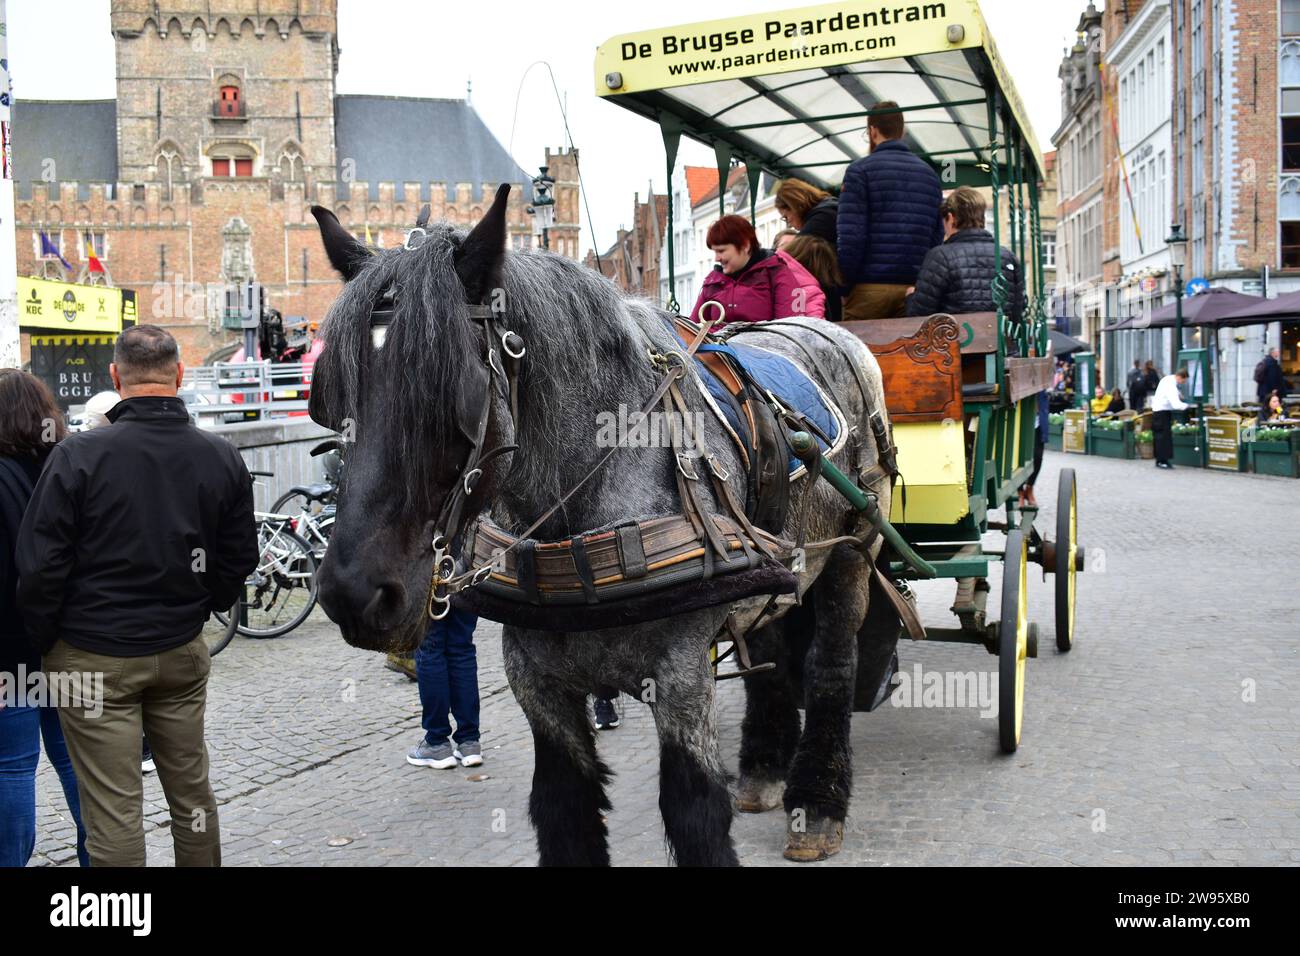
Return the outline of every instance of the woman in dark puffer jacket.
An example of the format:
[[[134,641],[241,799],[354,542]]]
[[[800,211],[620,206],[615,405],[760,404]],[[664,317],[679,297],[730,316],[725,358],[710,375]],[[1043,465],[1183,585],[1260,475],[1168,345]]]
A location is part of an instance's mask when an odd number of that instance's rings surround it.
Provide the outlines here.
[[[946,241],[927,252],[907,305],[907,314],[915,316],[943,313],[957,314],[995,311],[992,283],[997,267],[993,235],[984,227],[985,205],[983,197],[971,187],[959,187],[944,200],[940,207]],[[1001,269],[1007,281],[1007,294],[1004,306],[1004,313],[1014,319],[1022,319],[1026,307],[1024,275],[1021,263],[1004,247],[1001,251]]]

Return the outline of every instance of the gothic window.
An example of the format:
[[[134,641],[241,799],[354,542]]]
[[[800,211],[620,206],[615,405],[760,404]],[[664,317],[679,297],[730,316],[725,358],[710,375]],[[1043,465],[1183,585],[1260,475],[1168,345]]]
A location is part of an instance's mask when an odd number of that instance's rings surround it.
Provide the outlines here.
[[[240,88],[236,85],[228,84],[220,86],[217,107],[217,115],[221,117],[235,118],[243,116],[243,103]]]
[[[278,167],[281,178],[286,182],[299,182],[303,180],[304,172],[304,161],[300,149],[292,142],[285,145],[278,158]]]
[[[163,197],[165,201],[171,201],[173,184],[184,181],[183,163],[179,150],[173,142],[166,142],[159,147],[154,159],[154,163],[159,181],[163,184],[164,193]]]
[[[1279,218],[1283,220],[1300,220],[1300,177],[1288,176],[1282,178],[1279,193]]]
[[[1283,42],[1280,47],[1280,82],[1282,86],[1300,86],[1300,42],[1292,40]]]

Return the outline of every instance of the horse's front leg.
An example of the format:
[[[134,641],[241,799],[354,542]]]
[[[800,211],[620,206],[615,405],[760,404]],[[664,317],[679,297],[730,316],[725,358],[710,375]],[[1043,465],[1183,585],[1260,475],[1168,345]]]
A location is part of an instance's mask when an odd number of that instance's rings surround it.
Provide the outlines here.
[[[593,729],[586,714],[585,695],[550,680],[541,660],[556,643],[520,638],[511,627],[503,631],[503,652],[508,682],[534,733],[535,766],[528,813],[536,831],[540,862],[544,866],[608,866],[610,861],[604,814],[611,809],[605,790],[611,772],[597,757]]]
[[[737,866],[738,860],[730,834],[733,810],[718,744],[714,680],[707,658],[707,641],[682,640],[673,646],[655,668],[655,695],[651,703],[660,742],[660,806],[668,842],[679,866]]]
[[[805,704],[805,726],[793,759],[784,796],[784,806],[788,816],[786,858],[797,861],[818,861],[840,851],[850,794],[852,777],[850,733],[857,664],[857,633],[866,615],[869,591],[869,565],[862,555],[843,544],[837,547],[814,586],[815,629],[804,672]]]

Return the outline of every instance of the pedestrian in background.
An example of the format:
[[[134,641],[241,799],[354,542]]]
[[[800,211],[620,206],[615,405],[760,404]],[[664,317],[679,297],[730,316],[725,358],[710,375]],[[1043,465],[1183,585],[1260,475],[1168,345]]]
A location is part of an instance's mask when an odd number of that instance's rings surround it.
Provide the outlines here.
[[[1050,426],[1049,411],[1049,400],[1046,390],[1037,393],[1036,406],[1033,463],[1033,469],[1027,481],[1019,490],[1020,507],[1038,507],[1033,488],[1041,469],[1046,441]]]
[[[17,699],[27,691],[27,676],[41,671],[40,654],[29,639],[16,599],[18,576],[14,555],[22,519],[48,454],[66,435],[62,414],[45,384],[27,372],[4,368],[0,372],[0,525],[0,678],[7,686],[0,696],[0,867],[26,867],[34,849],[36,832],[36,774],[43,740],[46,755],[58,775],[76,832],[77,857],[82,866],[89,866],[76,779],[55,706],[32,707]],[[5,702],[12,689],[14,704]]]
[[[1182,400],[1178,386],[1187,382],[1188,376],[1187,368],[1181,368],[1173,375],[1167,376],[1159,381],[1152,404],[1152,426],[1156,467],[1166,469],[1172,469],[1173,446],[1172,437],[1172,416],[1174,411],[1184,410],[1190,406]]]
[[[1144,400],[1153,400],[1156,391],[1162,377],[1152,360],[1148,359],[1145,363],[1143,371],[1143,381],[1145,397]]]
[[[479,728],[480,704],[474,631],[477,623],[475,615],[453,607],[444,619],[432,621],[415,655],[415,665],[425,734],[420,743],[407,753],[407,762],[413,765],[444,769],[455,766],[458,761],[467,767],[478,766],[483,762]],[[450,723],[453,717],[456,724],[454,734]]]
[[[1284,409],[1279,394],[1275,391],[1267,397],[1261,405],[1259,416],[1260,424],[1281,419],[1285,417]]]
[[[1136,411],[1141,411],[1146,398],[1146,388],[1140,360],[1134,359],[1133,368],[1129,370],[1126,376],[1126,388],[1128,396],[1128,407]]]
[[[1256,373],[1257,395],[1259,402],[1263,405],[1267,403],[1268,396],[1274,393],[1283,394],[1287,389],[1287,385],[1279,359],[1280,352],[1278,348],[1272,347],[1258,365]]]
[[[1090,402],[1090,409],[1093,416],[1097,416],[1107,412],[1111,400],[1109,396],[1101,385],[1096,385],[1094,391],[1094,395]]]
[[[621,718],[616,705],[619,693],[615,687],[604,686],[597,689],[593,702],[593,723],[596,730],[600,731],[614,729],[620,726]]]
[[[904,315],[907,290],[915,284],[925,254],[944,240],[939,210],[943,198],[939,175],[903,142],[905,127],[902,113],[895,101],[882,101],[873,106],[868,121],[869,154],[852,162],[845,171],[837,218],[837,254],[847,287],[844,305],[844,318],[854,320],[898,317]]]
[[[196,428],[177,392],[184,370],[174,338],[162,328],[142,324],[125,330],[116,341],[110,373],[122,400],[108,414],[112,426],[71,435],[51,452],[22,523],[17,551],[19,604],[28,630],[43,652],[45,671],[104,674],[102,709],[97,716],[79,707],[61,707],[59,715],[77,777],[90,858],[94,866],[141,866],[146,863],[141,766],[142,732],[148,736],[171,815],[171,830],[177,866],[217,866],[221,859],[216,800],[210,784],[204,722],[210,659],[201,632],[210,612],[230,609],[259,556],[251,478],[237,450],[227,440]]]

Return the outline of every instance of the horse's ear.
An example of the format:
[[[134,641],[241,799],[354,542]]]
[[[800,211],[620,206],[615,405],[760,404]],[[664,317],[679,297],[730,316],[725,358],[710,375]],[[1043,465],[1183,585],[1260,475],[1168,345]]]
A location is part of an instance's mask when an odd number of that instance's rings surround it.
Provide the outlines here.
[[[455,254],[455,265],[458,276],[467,293],[467,301],[473,304],[481,303],[497,284],[505,250],[507,201],[511,186],[503,183],[497,190],[493,203],[480,221],[460,245]]]
[[[371,256],[369,250],[343,227],[337,218],[331,211],[320,206],[312,206],[311,211],[318,223],[324,247],[331,264],[343,277],[345,281],[349,281],[357,275]]]

